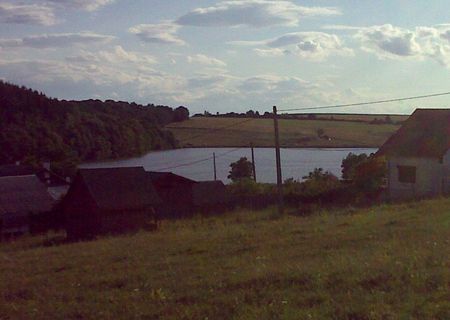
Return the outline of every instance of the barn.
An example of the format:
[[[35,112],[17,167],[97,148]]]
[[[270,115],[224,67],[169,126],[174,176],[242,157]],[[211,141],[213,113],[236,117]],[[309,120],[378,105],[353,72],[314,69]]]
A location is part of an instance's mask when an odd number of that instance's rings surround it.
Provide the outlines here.
[[[192,188],[198,182],[170,172],[147,172],[148,175],[158,194],[162,201],[162,205],[158,208],[158,212],[161,216],[170,218],[186,216],[192,214],[193,210],[192,193]]]
[[[32,223],[40,220],[40,216],[48,214],[51,211],[54,204],[54,199],[50,196],[45,187],[35,175],[25,175],[21,176],[12,176],[0,177],[0,234],[2,238],[6,237],[19,235],[30,231]]]
[[[91,238],[98,234],[119,233],[137,230],[146,227],[155,216],[155,209],[162,203],[146,173],[142,167],[81,169],[77,172],[75,179],[62,203],[62,209],[66,220],[65,224],[68,238],[74,239],[85,238]]]
[[[417,109],[403,125],[379,150],[376,155],[386,157],[388,169],[388,181],[387,190],[389,199],[405,199],[429,197],[450,193],[450,109]]]

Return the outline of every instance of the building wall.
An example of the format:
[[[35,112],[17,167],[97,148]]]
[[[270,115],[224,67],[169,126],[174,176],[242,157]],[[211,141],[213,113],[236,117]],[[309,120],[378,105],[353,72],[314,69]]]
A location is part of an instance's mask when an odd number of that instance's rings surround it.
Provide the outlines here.
[[[389,171],[388,183],[389,197],[394,200],[397,199],[402,199],[428,197],[439,195],[449,189],[448,182],[450,181],[448,173],[447,166],[441,163],[439,159],[423,158],[407,158],[395,157],[388,159],[388,173]],[[416,167],[416,183],[405,183],[399,181],[399,174],[398,166],[412,166]],[[450,154],[449,154],[447,163],[450,163]]]

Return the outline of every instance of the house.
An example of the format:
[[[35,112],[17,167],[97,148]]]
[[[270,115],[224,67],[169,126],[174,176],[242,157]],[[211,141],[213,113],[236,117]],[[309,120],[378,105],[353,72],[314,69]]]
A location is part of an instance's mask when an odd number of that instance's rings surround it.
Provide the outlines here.
[[[192,214],[193,209],[192,194],[192,188],[198,182],[170,172],[147,172],[148,175],[158,194],[162,201],[162,203],[158,210],[158,214],[164,217],[179,217]]]
[[[13,176],[36,175],[41,182],[45,184],[48,192],[52,197],[53,199],[58,200],[62,198],[67,192],[69,188],[69,184],[64,178],[60,177],[50,170],[50,166],[49,163],[45,163],[43,167],[38,168],[28,165],[17,163],[15,164],[4,165],[0,166],[0,177]]]
[[[62,203],[62,208],[66,221],[66,229],[68,237],[73,239],[90,238],[98,234],[113,233],[118,233],[135,230],[146,227],[155,216],[155,209],[162,203],[146,173],[142,167],[118,168],[80,169],[76,175],[75,179]]]
[[[39,220],[40,216],[48,213],[51,211],[55,201],[49,194],[45,187],[35,175],[25,175],[21,176],[14,176],[0,177],[0,236],[3,237],[13,236],[29,232],[33,221]]]
[[[196,210],[203,212],[224,211],[227,207],[229,203],[229,199],[226,187],[222,181],[202,181],[193,185],[192,196],[193,205]]]
[[[403,125],[377,152],[377,156],[382,156],[386,158],[388,167],[388,183],[387,190],[389,199],[402,199],[428,197],[450,193],[450,109],[417,109]]]

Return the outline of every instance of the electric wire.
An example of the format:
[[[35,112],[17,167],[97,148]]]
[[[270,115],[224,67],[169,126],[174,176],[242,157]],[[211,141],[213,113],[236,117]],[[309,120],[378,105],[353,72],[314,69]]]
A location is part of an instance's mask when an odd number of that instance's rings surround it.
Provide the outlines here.
[[[428,95],[413,96],[400,98],[381,100],[372,101],[368,102],[361,102],[357,103],[341,104],[324,106],[308,107],[298,108],[280,109],[279,112],[294,111],[317,110],[336,108],[341,108],[355,106],[369,105],[386,103],[393,102],[397,102],[411,100],[421,99],[441,96],[450,95],[450,92],[442,92],[444,93],[426,94]]]

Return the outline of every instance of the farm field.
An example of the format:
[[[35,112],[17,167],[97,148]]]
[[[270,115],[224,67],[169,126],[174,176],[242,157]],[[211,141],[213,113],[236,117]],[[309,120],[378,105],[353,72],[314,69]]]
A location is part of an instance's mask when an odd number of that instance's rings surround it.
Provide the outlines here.
[[[294,210],[282,217],[276,217],[271,210],[256,212],[238,211],[215,217],[163,222],[161,229],[153,233],[140,232],[134,235],[102,238],[95,241],[42,247],[43,237],[24,238],[12,243],[0,243],[0,319],[450,319],[450,198],[396,205],[386,205],[365,209],[344,209],[330,212],[324,211],[308,217],[298,216]]]
[[[280,119],[279,123],[280,133],[280,143],[282,147],[379,147],[401,126],[392,124],[370,124],[366,122],[322,120],[292,120]],[[240,147],[247,146],[251,143],[258,147],[270,147],[274,146],[273,125],[273,120],[269,119],[202,117],[195,117],[183,122],[170,124],[166,128],[172,132],[183,147]],[[322,137],[317,133],[322,130]]]

